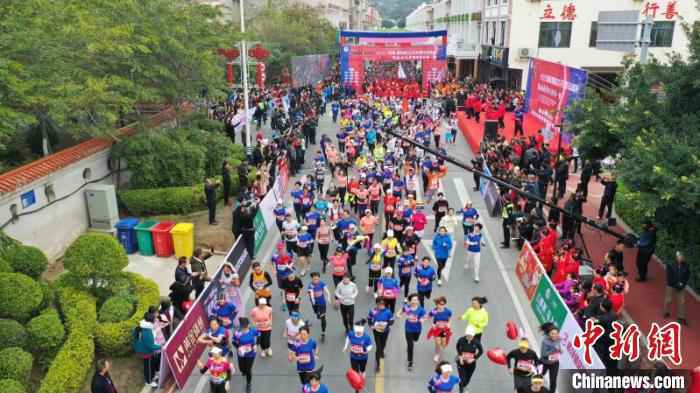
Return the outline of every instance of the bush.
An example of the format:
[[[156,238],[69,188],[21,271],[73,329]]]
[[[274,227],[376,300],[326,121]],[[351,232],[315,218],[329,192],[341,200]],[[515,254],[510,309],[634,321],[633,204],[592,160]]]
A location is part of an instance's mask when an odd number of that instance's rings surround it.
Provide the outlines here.
[[[119,322],[128,319],[133,313],[133,304],[131,300],[122,296],[116,296],[107,299],[100,308],[98,316],[98,322]]]
[[[63,341],[65,334],[65,330],[58,313],[55,309],[48,309],[47,311],[29,321],[27,325],[27,330],[32,349],[36,354],[54,354]]]
[[[24,386],[20,382],[10,379],[0,379],[0,392],[7,393],[26,393]]]
[[[31,371],[32,370],[33,358],[31,354],[18,347],[11,347],[0,350],[0,379],[11,379],[19,382],[25,386],[28,382]]]
[[[10,263],[7,259],[0,257],[0,273],[5,273],[14,272],[14,271]]]
[[[22,273],[37,280],[48,266],[48,260],[42,251],[35,247],[23,245],[19,245],[8,252],[7,258],[15,272]]]
[[[40,285],[29,277],[19,273],[0,273],[0,318],[9,318],[21,321],[27,321],[37,311],[43,300],[43,293]]]
[[[128,265],[128,259],[124,250],[114,237],[99,233],[88,233],[82,235],[69,246],[64,257],[64,265],[71,275],[77,278],[80,285],[95,294],[110,288],[117,284],[122,269]]]
[[[23,326],[17,321],[9,319],[0,319],[0,349],[4,349],[10,347],[17,347],[26,348],[27,338],[27,332]]]
[[[41,383],[38,393],[76,393],[81,390],[88,375],[91,371],[94,358],[94,345],[93,336],[96,323],[96,300],[86,293],[69,287],[60,287],[57,291],[57,300],[66,325],[68,337],[51,364]]]
[[[18,246],[20,243],[14,239],[8,236],[0,229],[0,258],[6,258],[8,253],[12,251],[14,247]]]
[[[95,344],[97,348],[101,353],[108,354],[112,356],[123,356],[131,353],[131,347],[132,331],[143,317],[148,310],[150,306],[157,306],[160,301],[160,293],[157,284],[151,280],[134,273],[126,273],[128,279],[132,287],[133,292],[137,299],[135,310],[132,316],[127,320],[119,322],[110,322],[98,324],[95,333]]]
[[[43,295],[42,302],[40,306],[40,311],[47,308],[51,308],[55,307],[55,291],[51,283],[45,280],[39,280],[38,282],[41,287]]]

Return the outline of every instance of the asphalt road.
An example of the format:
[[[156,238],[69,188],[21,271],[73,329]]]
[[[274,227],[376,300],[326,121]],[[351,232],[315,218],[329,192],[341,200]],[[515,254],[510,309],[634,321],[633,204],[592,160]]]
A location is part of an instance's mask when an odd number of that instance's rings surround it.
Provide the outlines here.
[[[505,337],[505,323],[510,320],[516,322],[533,342],[540,343],[536,328],[536,320],[514,273],[518,250],[512,248],[507,250],[500,249],[501,235],[500,219],[487,216],[485,205],[478,191],[472,191],[474,185],[471,173],[450,164],[448,173],[443,183],[444,191],[450,206],[459,209],[470,199],[482,216],[487,246],[482,248],[480,283],[474,283],[471,270],[465,271],[463,267],[466,253],[462,245],[463,237],[460,227],[456,228],[454,239],[455,251],[448,270],[443,273],[444,281],[442,288],[434,285],[433,297],[444,294],[453,313],[452,327],[455,334],[444,354],[445,360],[453,361],[455,354],[454,343],[463,333],[466,324],[458,319],[468,306],[473,296],[485,296],[489,300],[485,307],[489,311],[490,321],[481,341],[485,350],[499,346],[508,352],[516,344]],[[392,330],[387,347],[384,366],[377,376],[374,372],[374,353],[370,354],[365,391],[379,393],[403,393],[426,392],[427,381],[434,372],[433,343],[426,339],[427,323],[415,350],[414,370],[407,372],[403,321],[399,319]],[[273,319],[272,358],[257,357],[254,368],[253,392],[260,393],[276,392],[283,393],[295,393],[301,391],[294,364],[288,363],[286,355],[286,342],[282,336],[284,322],[288,316],[286,312],[281,312],[278,292],[275,287],[273,302]],[[302,317],[313,322],[312,334],[319,342],[321,359],[318,363],[324,366],[323,381],[333,393],[353,391],[346,381],[345,373],[349,367],[349,355],[342,352],[344,334],[339,312],[328,307],[328,326],[325,343],[320,343],[320,322],[316,321],[309,301],[306,297],[301,307]],[[512,392],[512,378],[503,366],[495,365],[484,356],[478,360],[476,371],[468,389],[472,392]],[[372,296],[364,291],[367,281],[366,257],[363,250],[358,256],[358,263],[354,269],[360,293],[356,302],[356,319],[365,317],[373,300]],[[448,154],[467,162],[471,159],[472,153],[461,133],[454,144],[447,148]],[[271,272],[269,258],[279,234],[273,228],[257,259],[266,264],[266,269]],[[190,393],[208,392],[208,385],[196,369],[183,392]],[[318,134],[327,134],[334,139],[337,129],[327,114],[320,121]],[[245,382],[238,372],[233,379],[231,391],[237,393],[245,392]],[[311,271],[320,271],[320,259],[315,249]],[[430,215],[425,237],[428,242],[432,239],[433,220]],[[253,307],[253,299],[247,288],[244,292],[248,311]],[[432,254],[426,247],[419,248],[419,257]],[[332,278],[327,274],[322,278],[332,288]],[[531,346],[539,352],[539,343]],[[310,279],[308,275],[303,280],[306,285]],[[415,278],[411,286],[415,290]],[[309,149],[311,155],[316,149]]]

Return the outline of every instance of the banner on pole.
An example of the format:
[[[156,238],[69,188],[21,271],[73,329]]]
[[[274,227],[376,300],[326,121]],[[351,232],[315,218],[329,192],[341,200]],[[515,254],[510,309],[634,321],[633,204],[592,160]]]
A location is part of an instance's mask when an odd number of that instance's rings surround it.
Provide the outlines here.
[[[262,90],[265,88],[266,78],[266,64],[261,62],[256,65],[256,81],[258,88]]]
[[[516,267],[516,274],[527,295],[529,301],[532,301],[542,276],[544,272],[538,268],[538,258],[529,242],[526,242],[523,246],[520,253]]]

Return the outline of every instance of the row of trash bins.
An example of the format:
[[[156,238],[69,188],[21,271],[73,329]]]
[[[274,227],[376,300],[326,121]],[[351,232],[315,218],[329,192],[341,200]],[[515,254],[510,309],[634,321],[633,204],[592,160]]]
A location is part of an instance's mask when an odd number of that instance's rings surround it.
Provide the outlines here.
[[[164,221],[146,220],[142,222],[137,218],[130,217],[119,220],[116,225],[117,237],[127,254],[132,254],[138,251],[141,255],[148,256],[169,257],[173,254],[177,257],[192,257],[194,248],[194,223],[177,223],[173,221]]]

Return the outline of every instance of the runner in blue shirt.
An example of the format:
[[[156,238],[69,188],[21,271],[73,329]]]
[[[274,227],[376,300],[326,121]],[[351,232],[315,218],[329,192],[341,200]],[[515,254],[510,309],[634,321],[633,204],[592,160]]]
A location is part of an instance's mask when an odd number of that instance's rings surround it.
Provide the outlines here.
[[[389,337],[390,327],[394,321],[394,317],[392,312],[386,308],[385,301],[381,298],[376,299],[376,307],[370,310],[368,316],[368,325],[372,328],[376,346],[377,346],[375,356],[376,363],[375,368],[375,372],[379,372],[380,368],[380,362],[384,357],[384,350]]]
[[[411,253],[411,251],[408,247],[403,249],[403,254],[398,258],[397,263],[398,277],[399,275],[400,285],[403,289],[403,295],[404,299],[408,298],[410,287],[411,278],[415,265],[415,261],[414,257]]]
[[[226,301],[226,295],[222,293],[218,295],[217,302],[213,309],[213,313],[217,318],[221,326],[230,332],[238,312],[235,305]]]
[[[209,329],[198,338],[198,343],[206,345],[208,347],[216,347],[221,349],[224,357],[228,354],[229,350],[228,340],[228,336],[225,328],[219,324],[218,319],[212,318],[210,321],[210,325]]]
[[[320,383],[321,379],[320,372],[315,372],[311,374],[308,384],[304,384],[302,387],[301,393],[329,393],[329,390],[325,384]]]
[[[465,239],[465,247],[467,246],[466,241],[466,236],[474,230],[474,226],[476,223],[479,217],[478,211],[472,207],[472,202],[467,202],[464,208],[459,211],[458,213],[462,214],[463,228]]]
[[[425,298],[430,299],[432,290],[432,283],[436,277],[435,269],[430,264],[430,258],[425,256],[415,270],[415,275],[417,279],[417,291],[420,301],[421,307],[425,307]]]
[[[434,361],[437,362],[442,358],[442,352],[449,342],[452,332],[450,322],[452,315],[452,311],[446,307],[447,300],[443,295],[434,300],[436,306],[429,312],[429,316],[432,317],[432,326],[428,333],[428,339],[433,338],[435,343],[435,352]]]
[[[316,341],[309,336],[309,326],[304,326],[300,328],[298,339],[294,348],[294,352],[290,356],[291,361],[296,361],[296,368],[299,375],[302,386],[308,384],[316,364],[316,360],[319,356],[319,350]]]
[[[459,385],[460,378],[452,374],[453,369],[449,362],[443,361],[438,363],[435,371],[435,375],[428,381],[428,391],[431,393],[452,393],[455,387]]]
[[[294,211],[296,215],[297,221],[301,221],[303,217],[302,212],[303,214],[303,206],[302,202],[304,194],[304,190],[302,189],[301,182],[296,181],[293,189],[290,193],[293,201],[293,205]]]
[[[345,345],[343,349],[344,352],[350,351],[351,368],[357,372],[364,376],[369,352],[372,348],[372,342],[370,337],[366,332],[364,326],[359,324],[355,324],[352,332],[348,332],[346,336]]]
[[[309,232],[308,228],[305,224],[304,226],[302,226],[297,238],[297,249],[299,256],[300,275],[303,277],[306,273],[307,260],[311,255],[313,248],[314,242],[314,238]]]
[[[384,269],[382,277],[378,281],[375,296],[383,299],[388,309],[392,311],[392,315],[395,311],[396,301],[400,291],[399,281],[393,277],[393,270],[389,265]]]
[[[469,269],[471,263],[473,263],[474,273],[474,280],[477,284],[480,281],[479,276],[481,248],[485,244],[481,230],[483,224],[477,223],[474,228],[473,232],[466,235],[467,249],[467,255],[466,262],[464,266],[465,269]]]
[[[282,225],[288,212],[281,201],[277,203],[277,204],[273,211],[273,212],[275,216],[277,226],[281,234],[283,230]]]
[[[408,301],[396,315],[401,318],[405,316],[405,335],[407,346],[407,365],[408,371],[412,371],[414,350],[414,343],[418,341],[422,330],[422,323],[426,318],[426,313],[424,308],[420,305],[417,293],[408,296]]]
[[[321,217],[319,212],[315,210],[315,205],[312,205],[308,211],[305,216],[305,223],[307,226],[310,234],[315,238],[316,232],[316,228],[317,230]]]
[[[321,321],[321,328],[322,332],[321,337],[321,343],[325,342],[325,334],[327,322],[326,317],[326,310],[328,299],[330,299],[330,294],[326,285],[320,278],[320,274],[317,272],[311,272],[311,281],[307,287],[310,297],[313,310],[316,315],[317,319]]]
[[[338,115],[340,111],[340,104],[337,102],[339,101],[334,101],[331,105],[333,123],[337,123]]]
[[[240,372],[246,377],[246,393],[250,393],[252,385],[252,369],[256,354],[255,349],[257,338],[261,335],[254,327],[250,327],[250,322],[247,318],[243,317],[239,319],[239,328],[234,333],[232,337],[232,343],[236,350]]]

